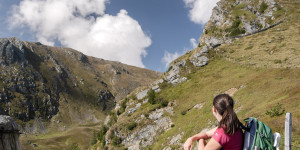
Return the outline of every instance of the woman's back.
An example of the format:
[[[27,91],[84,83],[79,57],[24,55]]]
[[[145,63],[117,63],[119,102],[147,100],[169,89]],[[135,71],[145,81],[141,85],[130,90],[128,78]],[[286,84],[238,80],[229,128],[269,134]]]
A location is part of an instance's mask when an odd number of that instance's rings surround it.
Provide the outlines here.
[[[243,133],[241,129],[239,129],[233,134],[235,135],[230,135],[225,133],[223,128],[217,128],[215,132],[212,137],[214,139],[221,145],[224,150],[242,150],[243,146]]]

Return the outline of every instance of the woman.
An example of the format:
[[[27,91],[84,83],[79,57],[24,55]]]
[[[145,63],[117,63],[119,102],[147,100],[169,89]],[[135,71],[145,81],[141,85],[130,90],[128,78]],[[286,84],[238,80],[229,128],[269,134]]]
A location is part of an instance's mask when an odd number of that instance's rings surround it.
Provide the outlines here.
[[[206,132],[197,134],[187,139],[183,146],[185,150],[191,150],[193,145],[193,141],[199,140],[198,150],[217,150],[221,149],[228,150],[242,150],[243,144],[243,133],[241,129],[239,127],[240,123],[238,118],[236,114],[233,109],[234,103],[233,99],[228,95],[226,94],[220,94],[215,97],[213,101],[213,115],[215,116],[219,123],[217,127]],[[211,138],[207,145],[205,140]]]

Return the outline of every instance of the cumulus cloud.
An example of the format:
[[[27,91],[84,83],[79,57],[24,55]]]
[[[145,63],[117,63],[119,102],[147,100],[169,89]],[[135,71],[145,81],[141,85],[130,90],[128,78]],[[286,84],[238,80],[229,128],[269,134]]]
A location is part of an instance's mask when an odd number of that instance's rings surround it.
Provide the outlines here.
[[[194,38],[190,38],[190,47],[186,48],[188,47],[183,48],[183,50],[179,52],[172,52],[174,53],[166,51],[165,52],[163,58],[162,57],[161,61],[165,66],[165,68],[169,67],[169,65],[172,61],[185,54],[188,50],[196,48],[198,45],[198,43],[196,39]]]
[[[162,61],[165,65],[166,69],[168,67],[171,62],[180,56],[184,54],[185,53],[179,53],[177,52],[171,53],[167,51],[166,50],[162,59]]]
[[[22,0],[18,6],[14,6],[9,22],[11,28],[29,28],[30,31],[35,34],[37,40],[44,44],[54,45],[57,40],[64,46],[70,47],[92,56],[112,60],[119,61],[127,64],[141,67],[145,67],[141,59],[147,55],[146,48],[152,44],[149,35],[145,34],[138,22],[129,16],[127,10],[121,10],[116,16],[105,14],[105,5],[110,1],[106,0],[48,0]]]
[[[183,0],[185,4],[189,9],[190,7],[189,13],[189,17],[192,22],[199,24],[205,24],[209,19],[211,15],[212,11],[212,10],[216,5],[216,3],[220,0]]]
[[[194,38],[190,38],[190,43],[192,47],[192,49],[196,48],[198,45],[198,43],[196,39]]]

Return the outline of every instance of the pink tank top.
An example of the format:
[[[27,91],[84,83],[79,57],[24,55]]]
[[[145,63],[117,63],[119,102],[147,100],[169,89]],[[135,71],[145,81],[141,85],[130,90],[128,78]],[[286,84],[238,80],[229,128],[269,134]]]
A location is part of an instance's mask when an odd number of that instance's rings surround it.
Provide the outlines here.
[[[223,128],[217,128],[215,132],[212,137],[214,139],[221,145],[224,150],[242,150],[243,146],[243,133],[241,129],[239,129],[235,132],[233,136],[229,135],[224,132]]]

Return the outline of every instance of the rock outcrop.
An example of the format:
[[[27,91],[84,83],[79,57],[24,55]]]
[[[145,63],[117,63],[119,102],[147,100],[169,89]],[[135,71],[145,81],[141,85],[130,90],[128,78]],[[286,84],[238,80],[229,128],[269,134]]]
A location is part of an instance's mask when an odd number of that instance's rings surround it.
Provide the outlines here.
[[[190,61],[193,65],[197,67],[201,67],[207,65],[207,64],[209,60],[209,59],[206,55],[208,52],[208,48],[209,47],[205,46],[203,48],[195,50],[194,54],[190,57]]]
[[[19,125],[17,124],[16,123],[12,117],[3,115],[0,115],[0,149],[3,150],[21,150],[21,146],[19,138],[20,132]]]
[[[98,98],[97,102],[99,106],[100,105],[102,106],[102,110],[106,110],[107,106],[107,104],[110,100],[114,100],[114,96],[112,94],[109,90],[99,90]]]
[[[156,138],[160,133],[168,131],[171,128],[172,122],[169,116],[164,116],[162,115],[166,112],[172,115],[173,113],[173,108],[171,107],[165,107],[167,108],[158,109],[154,111],[150,114],[148,119],[149,119],[154,123],[146,125],[140,129],[133,132],[128,135],[124,136],[120,135],[123,140],[122,139],[122,144],[129,148],[127,149],[129,150],[139,150],[144,148],[153,144],[153,143]],[[146,119],[144,115],[143,119]]]
[[[206,45],[210,48],[214,48],[219,45],[231,38],[237,36],[246,35],[259,32],[259,31],[269,27],[284,19],[285,15],[284,12],[285,10],[274,0],[247,1],[245,0],[238,0],[233,3],[232,1],[219,1],[214,9],[213,9],[211,17],[204,30],[203,33],[199,39],[199,43],[202,45]],[[278,15],[273,15],[276,13]]]
[[[165,79],[167,82],[172,84],[175,85],[185,81],[186,79],[186,77],[180,77],[180,70],[181,68],[186,66],[186,61],[184,60],[182,60],[178,62],[170,65],[170,68],[172,68],[168,71],[166,76]]]

